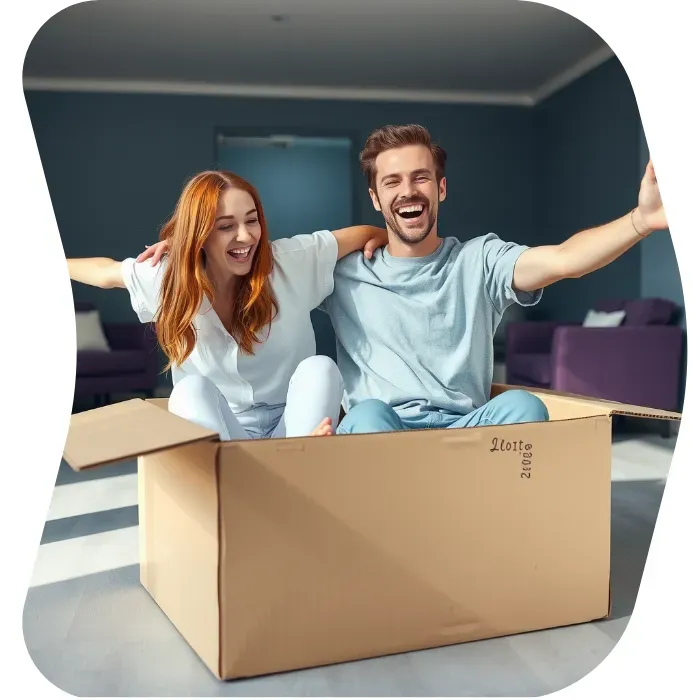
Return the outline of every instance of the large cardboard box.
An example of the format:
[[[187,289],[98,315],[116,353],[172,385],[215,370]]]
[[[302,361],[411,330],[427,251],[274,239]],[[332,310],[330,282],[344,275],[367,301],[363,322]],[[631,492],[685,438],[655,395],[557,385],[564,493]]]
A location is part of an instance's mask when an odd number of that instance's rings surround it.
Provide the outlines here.
[[[681,414],[537,390],[549,409],[551,422],[477,428],[292,439],[221,442],[214,433],[168,413],[166,400],[133,400],[73,415],[63,457],[75,471],[138,457],[141,583],[207,666],[219,679],[231,679],[360,659],[590,621],[606,617],[610,610],[611,421],[614,414],[678,420]],[[494,385],[494,395],[510,387]]]

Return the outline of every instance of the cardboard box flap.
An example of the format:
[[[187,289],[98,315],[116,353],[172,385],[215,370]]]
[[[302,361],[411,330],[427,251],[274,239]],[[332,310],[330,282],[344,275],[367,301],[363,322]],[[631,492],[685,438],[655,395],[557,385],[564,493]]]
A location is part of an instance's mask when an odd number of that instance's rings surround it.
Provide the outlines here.
[[[606,407],[610,415],[623,415],[635,417],[668,420],[680,420],[682,415],[679,413],[628,404],[600,401],[601,407]]]
[[[565,404],[575,405],[584,409],[584,413],[591,415],[622,415],[634,417],[667,420],[679,420],[683,417],[681,413],[607,400],[588,397],[580,395],[532,387],[497,384],[493,385],[492,395],[499,394],[507,390],[520,389],[528,391],[548,403],[548,399],[555,399]]]
[[[134,399],[72,415],[63,455],[67,463],[76,471],[120,461],[169,448],[200,441],[220,438],[215,431],[204,428],[140,399]]]

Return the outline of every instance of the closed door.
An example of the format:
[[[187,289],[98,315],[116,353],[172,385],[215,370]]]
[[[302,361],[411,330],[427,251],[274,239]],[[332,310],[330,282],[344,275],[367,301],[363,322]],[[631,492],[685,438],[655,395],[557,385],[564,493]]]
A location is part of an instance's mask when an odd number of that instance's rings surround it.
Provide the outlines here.
[[[287,136],[241,137],[220,135],[217,139],[218,168],[232,171],[252,184],[259,191],[271,240],[327,229],[332,230],[352,225],[352,142],[346,138],[319,138]],[[328,316],[314,310],[312,320],[316,334],[318,352],[336,359],[335,338]]]

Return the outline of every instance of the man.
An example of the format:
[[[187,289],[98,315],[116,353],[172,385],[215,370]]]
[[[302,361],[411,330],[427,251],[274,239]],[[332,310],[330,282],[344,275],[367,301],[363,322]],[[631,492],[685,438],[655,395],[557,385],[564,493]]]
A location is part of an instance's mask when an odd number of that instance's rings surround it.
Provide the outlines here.
[[[438,207],[446,199],[445,151],[432,141],[428,130],[418,125],[380,127],[369,136],[360,158],[375,209],[384,215],[390,241],[369,259],[360,252],[346,256],[336,264],[334,291],[319,307],[330,316],[337,339],[338,364],[345,383],[344,418],[336,430],[340,434],[428,428],[452,428],[549,420],[545,403],[527,391],[511,390],[489,400],[493,373],[493,335],[507,307],[514,303],[531,307],[541,300],[544,288],[562,279],[578,278],[609,264],[653,231],[668,228],[652,164],[648,164],[640,189],[638,208],[607,225],[580,232],[557,246],[528,247],[505,241],[490,233],[462,243],[454,237],[438,238]],[[162,243],[148,247],[138,260],[154,256],[154,263],[168,248]]]
[[[438,236],[438,208],[446,198],[445,151],[433,143],[427,130],[418,125],[384,126],[370,134],[360,158],[375,209],[383,214],[389,233],[389,244],[368,260],[361,252],[347,256],[336,266],[334,291],[320,307],[330,316],[337,338],[338,364],[346,386],[345,415],[337,433],[361,433],[423,428],[452,428],[549,420],[544,403],[528,392],[511,390],[489,400],[493,369],[493,335],[507,307],[514,302],[528,307],[539,303],[544,288],[559,280],[584,276],[612,262],[653,230],[668,228],[652,164],[648,164],[639,192],[639,206],[616,221],[575,235],[559,245],[531,247],[505,242],[492,233],[465,242]]]

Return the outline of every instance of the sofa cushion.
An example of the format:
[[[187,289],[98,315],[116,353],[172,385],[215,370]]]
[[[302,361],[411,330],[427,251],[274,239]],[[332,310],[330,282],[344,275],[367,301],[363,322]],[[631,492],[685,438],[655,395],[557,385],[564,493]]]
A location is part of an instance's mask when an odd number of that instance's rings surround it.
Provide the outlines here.
[[[626,309],[627,303],[625,300],[615,299],[601,299],[592,307],[596,311],[609,313]]]
[[[616,311],[608,312],[589,310],[583,322],[583,327],[617,327],[621,325],[625,319],[626,311],[623,309]]]
[[[649,298],[629,301],[626,305],[626,314],[625,325],[630,326],[665,325],[670,324],[678,307],[673,303],[665,299]]]
[[[547,353],[542,354],[536,353],[523,353],[508,357],[508,373],[514,377],[518,377],[541,386],[546,387],[550,386],[552,377],[551,366],[551,355]]]
[[[75,311],[77,351],[86,351],[95,350],[108,352],[110,349],[100,318],[99,310],[94,309],[87,311]]]
[[[76,376],[96,376],[135,373],[145,371],[148,365],[148,356],[146,352],[135,350],[113,351],[105,352],[104,351],[78,351],[76,372]]]

